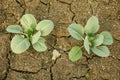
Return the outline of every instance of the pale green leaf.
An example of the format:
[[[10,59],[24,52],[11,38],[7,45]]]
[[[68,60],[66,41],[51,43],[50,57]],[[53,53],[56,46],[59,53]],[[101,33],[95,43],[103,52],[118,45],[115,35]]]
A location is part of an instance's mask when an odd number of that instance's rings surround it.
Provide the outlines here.
[[[105,31],[104,31],[100,34],[104,36],[103,44],[107,45],[111,45],[113,43],[113,39],[111,34],[109,32]]]
[[[29,48],[30,44],[29,39],[28,38],[24,38],[19,35],[15,35],[12,40],[11,43],[11,48],[14,53],[19,54],[25,51]]]
[[[73,22],[70,26],[69,24],[68,30],[72,37],[78,40],[82,40],[82,37],[84,33],[84,30],[82,25],[74,23]]]
[[[41,37],[40,37],[38,41],[34,44],[33,43],[33,47],[36,51],[41,52],[47,50],[47,48],[45,44],[45,39]]]
[[[50,20],[41,20],[43,21],[39,22],[36,28],[36,30],[42,31],[41,32],[41,36],[46,36],[47,35],[53,30],[54,26],[53,22]]]
[[[100,34],[98,34],[94,37],[93,44],[94,46],[98,46],[102,44],[104,39],[104,36]]]
[[[101,57],[108,57],[110,53],[109,49],[105,46],[99,46],[97,47],[91,48],[94,54],[95,54]]]
[[[80,47],[78,46],[76,46],[72,48],[69,53],[69,59],[73,62],[77,61],[78,60],[82,57],[82,51]]]
[[[31,14],[26,14],[24,15],[23,15],[21,19],[20,20],[20,21],[22,25],[25,29],[32,29],[30,28],[34,29],[35,29],[35,28],[37,24],[35,17]]]
[[[89,55],[90,51],[90,43],[87,36],[86,35],[84,42],[84,46],[86,50],[88,53]]]
[[[88,78],[90,77],[90,73],[88,71],[85,75],[85,78],[89,79]]]
[[[100,25],[99,27],[99,22],[97,17],[95,16],[93,16],[88,19],[90,20],[88,20],[86,25],[85,26],[85,33],[88,34],[92,34],[96,33],[99,29]]]
[[[19,25],[11,25],[9,26],[8,26],[6,30],[9,32],[14,33],[22,33],[23,30],[22,29]]]
[[[33,35],[32,38],[32,44],[36,43],[39,39],[41,35],[41,32],[39,31]]]

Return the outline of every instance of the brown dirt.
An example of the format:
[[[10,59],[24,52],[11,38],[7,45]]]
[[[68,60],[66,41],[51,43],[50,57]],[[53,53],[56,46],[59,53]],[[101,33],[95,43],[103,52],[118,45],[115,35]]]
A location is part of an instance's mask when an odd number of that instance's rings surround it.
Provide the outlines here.
[[[0,0],[0,80],[120,80],[120,0]],[[104,30],[111,32],[113,36],[114,40],[114,44],[110,46],[109,46],[111,53],[109,57],[107,58],[101,58],[94,55],[93,54],[89,55],[84,51],[84,55],[81,60],[77,61],[78,62],[72,63],[68,58],[68,52],[73,46],[77,45],[81,45],[81,43],[70,36],[67,30],[68,25],[73,22],[76,22],[85,25],[86,22],[91,15],[97,15],[99,18],[101,27],[100,32]],[[37,52],[31,48],[22,54],[18,55],[16,55],[11,52],[10,45],[9,45],[13,35],[11,34],[6,33],[5,29],[8,25],[15,24],[19,24],[19,20],[24,13],[30,13],[34,15],[36,17],[37,21],[39,21],[43,19],[49,19],[54,21],[55,27],[53,31],[49,36],[45,37],[47,41],[48,50],[42,53]],[[61,57],[54,61],[51,60],[52,54],[53,49],[56,49],[61,53]],[[89,73],[89,77],[87,79],[86,76],[87,73]]]

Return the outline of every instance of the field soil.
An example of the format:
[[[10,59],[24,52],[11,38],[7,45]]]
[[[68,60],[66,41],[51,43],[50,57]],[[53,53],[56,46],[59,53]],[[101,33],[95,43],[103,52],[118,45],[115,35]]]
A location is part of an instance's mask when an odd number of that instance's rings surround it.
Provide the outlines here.
[[[0,0],[0,80],[120,80],[120,0]],[[114,43],[110,46],[108,46],[111,52],[109,57],[105,58],[101,58],[97,56],[92,53],[89,56],[84,49],[83,56],[83,57],[75,63],[71,62],[68,58],[68,52],[73,46],[77,45],[81,46],[81,41],[78,41],[71,37],[67,30],[68,26],[73,22],[79,23],[84,26],[85,25],[87,21],[92,15],[97,15],[99,19],[100,23],[100,31],[97,33],[104,31],[108,31],[112,34],[114,39]],[[37,20],[37,22],[38,22],[44,19],[49,19],[53,21],[55,25],[55,27],[52,33],[46,37],[45,37],[48,50],[44,52],[37,52],[31,47],[25,52],[21,54],[17,55],[12,52],[10,46],[10,42],[14,34],[7,33],[5,29],[6,29],[8,25],[16,24],[20,24],[20,19],[25,13],[33,14]],[[55,49],[60,52],[61,56],[55,60],[52,60],[52,53],[54,49]]]

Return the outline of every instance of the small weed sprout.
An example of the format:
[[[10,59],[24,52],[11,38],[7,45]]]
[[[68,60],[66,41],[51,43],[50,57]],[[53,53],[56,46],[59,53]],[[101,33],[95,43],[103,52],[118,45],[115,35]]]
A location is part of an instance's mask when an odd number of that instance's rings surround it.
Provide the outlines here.
[[[90,77],[90,73],[88,71],[85,75],[85,78],[89,79],[88,78]]]
[[[37,22],[34,16],[30,14],[25,14],[25,16],[24,14],[20,20],[20,22],[22,26],[21,28],[19,25],[12,25],[8,26],[6,30],[11,33],[16,33],[16,35],[12,38],[11,45],[10,45],[13,52],[17,54],[19,54],[27,50],[30,46],[31,43],[33,47],[36,51],[40,52],[45,51],[47,48],[45,44],[45,39],[42,37],[46,36],[53,30],[54,26],[53,22],[50,20],[44,20],[40,21],[37,25]]]
[[[101,32],[100,34],[96,34],[96,33],[99,29],[100,27],[98,19],[96,16],[93,16],[89,18],[86,25],[85,24],[85,28],[83,28],[83,26],[79,24],[73,23],[70,25],[69,24],[68,30],[72,37],[78,40],[83,40],[84,42],[84,44],[82,47],[76,46],[71,49],[69,53],[69,59],[74,62],[75,61],[76,61],[82,57],[82,52],[81,48],[84,47],[88,54],[90,54],[91,51],[95,54],[101,57],[108,57],[110,53],[109,49],[104,45],[111,45],[113,43],[113,39],[110,33],[106,31]],[[83,35],[86,34],[86,36]]]

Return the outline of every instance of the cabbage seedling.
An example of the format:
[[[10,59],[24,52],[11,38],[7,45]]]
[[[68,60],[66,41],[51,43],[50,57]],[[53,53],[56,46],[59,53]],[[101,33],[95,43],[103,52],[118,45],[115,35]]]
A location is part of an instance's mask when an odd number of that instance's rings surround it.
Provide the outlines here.
[[[69,53],[69,59],[74,62],[75,61],[76,61],[82,57],[82,51],[81,49],[83,46],[89,55],[91,51],[95,54],[101,57],[108,57],[110,53],[109,49],[104,45],[111,45],[113,43],[113,39],[110,33],[106,31],[101,32],[100,34],[96,34],[96,33],[99,29],[100,27],[98,19],[96,16],[93,16],[89,18],[86,25],[85,24],[85,28],[83,28],[83,26],[79,24],[73,23],[70,25],[69,24],[68,30],[72,37],[78,40],[82,40],[84,41],[83,45],[84,44],[82,47],[76,46],[71,49]]]
[[[19,54],[27,50],[30,46],[31,43],[33,47],[36,51],[41,52],[46,50],[47,48],[45,44],[45,39],[42,37],[46,36],[53,30],[54,26],[53,22],[50,20],[44,20],[40,21],[37,25],[37,22],[34,16],[30,14],[25,14],[25,16],[24,14],[20,20],[20,22],[22,26],[21,28],[20,25],[12,25],[8,26],[6,30],[11,33],[16,33],[16,35],[12,38],[11,45],[10,45],[13,52],[17,54]]]

